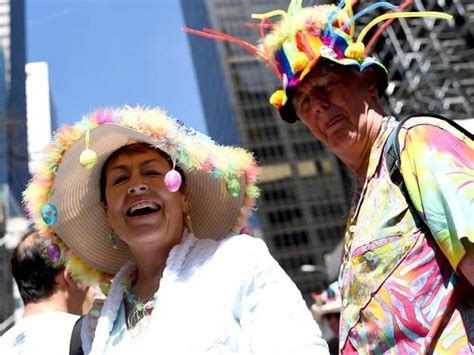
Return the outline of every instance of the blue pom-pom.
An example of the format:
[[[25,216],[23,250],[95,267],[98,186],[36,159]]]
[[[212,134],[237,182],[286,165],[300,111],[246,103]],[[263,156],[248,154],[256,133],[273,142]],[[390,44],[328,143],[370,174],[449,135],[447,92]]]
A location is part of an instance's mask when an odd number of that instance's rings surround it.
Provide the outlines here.
[[[41,215],[44,221],[47,225],[52,225],[56,223],[57,221],[57,209],[54,205],[50,204],[47,204],[42,207],[41,211]]]

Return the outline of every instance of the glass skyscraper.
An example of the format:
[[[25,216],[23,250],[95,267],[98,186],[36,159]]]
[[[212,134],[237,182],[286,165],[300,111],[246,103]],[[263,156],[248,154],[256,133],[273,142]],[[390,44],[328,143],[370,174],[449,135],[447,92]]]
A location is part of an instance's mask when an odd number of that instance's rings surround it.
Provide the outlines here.
[[[0,0],[0,43],[1,47],[0,60],[0,179],[1,187],[7,186],[11,196],[18,206],[21,202],[21,194],[29,177],[28,170],[27,136],[26,123],[25,73],[26,54],[25,49],[25,9],[23,0]]]
[[[309,301],[310,291],[320,291],[326,281],[323,255],[332,250],[342,238],[348,204],[344,187],[345,175],[336,158],[299,123],[291,125],[284,123],[268,102],[268,98],[279,85],[277,78],[250,54],[238,45],[190,36],[189,41],[199,85],[202,102],[209,133],[215,140],[228,144],[240,144],[254,152],[262,169],[261,185],[263,195],[258,202],[257,212],[263,236],[273,255],[301,290],[305,298]],[[258,42],[258,31],[245,26],[253,12],[264,12],[277,8],[287,9],[288,1],[237,0],[181,0],[186,26],[193,28],[209,27],[225,32],[252,43]]]
[[[25,85],[25,12],[23,0],[0,0],[0,197],[2,222],[11,217],[21,215],[21,194],[29,177],[28,168]],[[11,276],[9,272],[8,263],[10,251],[4,244],[5,239],[0,239],[0,335],[12,324],[14,305]],[[0,238],[4,236],[5,230],[0,230]],[[0,223],[4,227],[4,223]]]

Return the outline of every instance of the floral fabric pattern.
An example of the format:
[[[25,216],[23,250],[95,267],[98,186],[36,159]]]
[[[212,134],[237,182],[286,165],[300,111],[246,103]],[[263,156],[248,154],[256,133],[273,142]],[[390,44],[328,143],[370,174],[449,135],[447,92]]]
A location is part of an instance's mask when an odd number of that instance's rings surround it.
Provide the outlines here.
[[[339,280],[343,299],[343,308],[341,314],[340,346],[343,354],[357,353],[394,354],[430,353],[441,354],[447,353],[470,354],[474,351],[474,330],[468,319],[474,317],[474,302],[467,297],[469,286],[456,274],[455,269],[465,252],[460,239],[465,237],[474,242],[473,224],[468,216],[474,216],[474,147],[472,141],[446,123],[427,117],[408,120],[399,134],[403,177],[416,211],[410,208],[400,188],[391,182],[383,154],[383,148],[391,131],[397,124],[394,119],[384,121],[383,128],[372,149],[369,162],[367,178],[359,200],[352,208],[345,239],[345,254]],[[420,215],[425,223],[419,222]]]

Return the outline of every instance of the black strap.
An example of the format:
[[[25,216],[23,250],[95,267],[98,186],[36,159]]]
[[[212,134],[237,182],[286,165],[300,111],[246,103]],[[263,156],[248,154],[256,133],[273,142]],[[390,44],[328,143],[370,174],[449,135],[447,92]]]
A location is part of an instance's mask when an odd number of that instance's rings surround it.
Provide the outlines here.
[[[84,355],[82,347],[81,334],[82,323],[85,316],[83,315],[78,319],[74,325],[71,335],[69,353],[71,355]]]
[[[386,165],[392,180],[395,184],[402,187],[403,183],[403,178],[400,171],[401,164],[400,147],[398,137],[400,130],[406,121],[414,117],[426,117],[435,118],[446,122],[474,141],[474,134],[468,131],[463,127],[454,121],[443,116],[435,114],[417,114],[405,117],[390,134],[384,148],[384,153],[386,160]]]

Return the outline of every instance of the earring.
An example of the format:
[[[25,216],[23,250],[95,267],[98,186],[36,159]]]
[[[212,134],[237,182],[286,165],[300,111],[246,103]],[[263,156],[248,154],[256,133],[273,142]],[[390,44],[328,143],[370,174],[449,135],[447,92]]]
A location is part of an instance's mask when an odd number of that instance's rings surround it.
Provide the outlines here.
[[[112,229],[108,237],[108,241],[110,245],[111,245],[113,249],[118,249],[118,243],[117,238]]]
[[[184,225],[186,230],[190,233],[194,232],[193,231],[193,227],[191,217],[187,212],[184,217]]]

